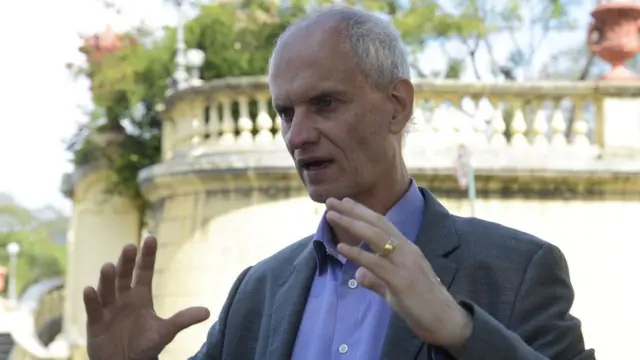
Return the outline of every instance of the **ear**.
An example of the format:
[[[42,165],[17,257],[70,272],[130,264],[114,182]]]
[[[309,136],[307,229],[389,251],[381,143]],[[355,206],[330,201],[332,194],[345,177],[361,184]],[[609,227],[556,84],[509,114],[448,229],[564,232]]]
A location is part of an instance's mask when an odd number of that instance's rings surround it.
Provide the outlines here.
[[[402,78],[395,81],[391,87],[389,96],[391,97],[391,101],[393,105],[393,111],[392,118],[390,122],[390,131],[394,134],[398,134],[402,132],[413,115],[414,99],[414,88],[410,80]]]

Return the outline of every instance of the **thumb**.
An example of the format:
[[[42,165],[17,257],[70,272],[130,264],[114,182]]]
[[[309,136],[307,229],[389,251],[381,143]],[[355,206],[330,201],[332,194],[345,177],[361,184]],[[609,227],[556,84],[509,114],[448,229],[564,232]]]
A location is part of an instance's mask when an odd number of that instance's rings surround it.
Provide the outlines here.
[[[356,272],[355,276],[357,281],[362,285],[367,288],[379,294],[380,296],[385,297],[386,292],[387,288],[386,284],[366,268],[360,267]]]
[[[191,326],[202,322],[208,319],[210,315],[210,313],[208,309],[204,307],[191,307],[182,310],[176,313],[166,320],[170,326],[171,337],[174,337],[178,333],[183,330]]]

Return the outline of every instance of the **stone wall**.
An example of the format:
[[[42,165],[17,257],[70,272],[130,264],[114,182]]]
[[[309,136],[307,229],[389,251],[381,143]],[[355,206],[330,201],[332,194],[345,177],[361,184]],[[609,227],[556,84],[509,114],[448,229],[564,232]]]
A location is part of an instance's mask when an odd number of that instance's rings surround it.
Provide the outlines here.
[[[630,339],[634,330],[613,332],[609,329],[621,329],[640,320],[640,311],[634,311],[631,305],[634,289],[628,286],[640,272],[640,265],[635,265],[632,258],[640,248],[634,240],[635,221],[640,213],[640,198],[637,186],[617,191],[614,179],[597,187],[584,185],[590,182],[585,178],[556,177],[553,181],[533,178],[519,182],[515,179],[479,176],[479,197],[474,208],[478,217],[529,232],[557,245],[564,251],[569,263],[577,297],[573,312],[583,320],[587,345],[596,348],[601,359],[620,359],[632,351]],[[296,240],[314,232],[324,207],[309,201],[295,176],[277,178],[280,184],[288,184],[288,189],[273,190],[275,178],[267,176],[256,181],[242,175],[228,175],[223,182],[189,176],[189,186],[178,186],[180,178],[173,178],[172,189],[183,189],[170,198],[165,198],[151,216],[156,225],[150,230],[158,235],[160,242],[155,288],[156,305],[159,313],[168,316],[184,307],[196,305],[208,306],[215,316],[226,298],[228,290],[240,271]],[[439,175],[415,173],[418,184],[430,187],[452,213],[467,216],[470,210],[463,191],[456,189],[453,174]],[[213,320],[181,333],[162,355],[162,359],[186,358],[200,347]],[[572,192],[562,191],[563,187],[584,189]],[[549,194],[550,187],[565,195]],[[612,301],[622,306],[611,308],[606,305]],[[611,311],[621,313],[611,317]]]

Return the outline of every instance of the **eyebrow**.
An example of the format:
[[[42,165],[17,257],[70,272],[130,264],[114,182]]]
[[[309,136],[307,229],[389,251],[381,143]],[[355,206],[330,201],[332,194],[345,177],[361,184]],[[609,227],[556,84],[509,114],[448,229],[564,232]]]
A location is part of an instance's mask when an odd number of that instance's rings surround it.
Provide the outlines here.
[[[347,97],[347,92],[343,90],[337,89],[325,89],[327,90],[322,90],[306,98],[303,102],[309,102],[323,98],[329,97],[338,98],[343,98]],[[292,106],[285,103],[281,103],[275,102],[272,97],[272,105],[275,110],[278,111],[289,108]]]

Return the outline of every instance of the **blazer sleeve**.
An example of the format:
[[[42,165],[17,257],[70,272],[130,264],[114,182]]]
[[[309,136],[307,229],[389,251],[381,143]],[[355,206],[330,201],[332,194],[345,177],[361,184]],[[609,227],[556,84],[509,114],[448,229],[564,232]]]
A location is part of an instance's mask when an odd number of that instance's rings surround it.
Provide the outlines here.
[[[472,334],[458,356],[458,360],[477,360],[490,358],[496,360],[595,360],[594,350],[586,350],[579,320],[569,314],[574,298],[574,292],[570,281],[568,265],[562,252],[555,245],[545,244],[533,257],[522,279],[509,320],[505,326],[471,302],[461,301],[461,305],[472,315],[474,324]]]
[[[209,331],[205,342],[197,353],[187,360],[218,360],[222,358],[222,352],[224,343],[225,333],[229,312],[233,305],[234,300],[241,285],[246,275],[252,267],[249,267],[240,274],[235,281],[230,290],[227,298],[221,310],[217,321],[212,326]]]

